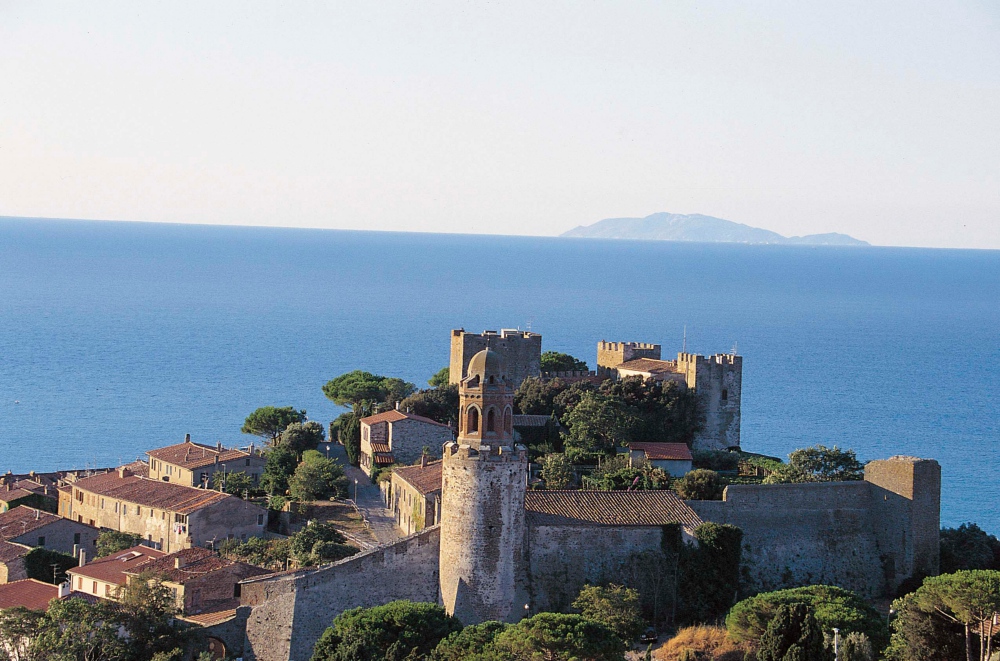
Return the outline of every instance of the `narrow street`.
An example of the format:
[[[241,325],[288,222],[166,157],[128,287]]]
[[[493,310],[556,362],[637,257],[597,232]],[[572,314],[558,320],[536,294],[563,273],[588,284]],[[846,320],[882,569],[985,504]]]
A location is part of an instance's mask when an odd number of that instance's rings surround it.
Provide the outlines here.
[[[345,448],[341,444],[330,443],[329,458],[337,461],[344,466],[345,474],[349,479],[348,498],[354,502],[356,496],[356,504],[359,510],[379,544],[384,544],[394,542],[402,536],[389,512],[385,509],[382,499],[380,490],[377,485],[373,484],[361,469],[349,464]],[[324,451],[327,444],[323,444],[319,450]]]

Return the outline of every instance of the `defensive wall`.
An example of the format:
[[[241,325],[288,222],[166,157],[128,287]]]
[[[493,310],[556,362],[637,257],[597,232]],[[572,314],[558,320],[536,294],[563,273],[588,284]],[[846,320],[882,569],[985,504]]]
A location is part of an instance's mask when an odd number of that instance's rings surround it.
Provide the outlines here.
[[[499,332],[488,330],[480,334],[467,333],[462,329],[452,330],[450,360],[449,367],[451,384],[458,384],[467,371],[469,362],[474,355],[488,347],[502,355],[504,359],[506,374],[510,380],[511,386],[515,390],[527,377],[538,377],[541,372],[540,364],[542,336],[536,333],[511,329],[503,329]]]
[[[599,376],[606,377],[615,375],[614,368],[624,362],[635,359],[644,358],[661,360],[661,345],[656,344],[633,342],[610,342],[602,340],[597,345],[597,371]]]
[[[693,441],[695,449],[724,449],[740,446],[741,399],[742,379],[742,357],[734,354],[718,354],[707,357],[696,354],[679,353],[676,363],[678,371],[684,374],[687,387],[695,392],[704,418],[702,428]]]
[[[892,596],[901,582],[914,575],[938,574],[940,514],[940,467],[936,461],[904,457],[870,462],[865,469],[865,481],[770,485],[729,485],[722,501],[687,501],[703,520],[738,525],[744,532],[744,574],[752,589],[764,591],[811,584],[833,584],[869,597]]]
[[[247,620],[244,658],[248,661],[310,661],[315,643],[337,614],[352,608],[378,606],[398,599],[439,603],[438,561],[440,540],[439,527],[434,526],[389,545],[385,545],[320,568],[249,579],[241,583],[241,605],[253,607]]]

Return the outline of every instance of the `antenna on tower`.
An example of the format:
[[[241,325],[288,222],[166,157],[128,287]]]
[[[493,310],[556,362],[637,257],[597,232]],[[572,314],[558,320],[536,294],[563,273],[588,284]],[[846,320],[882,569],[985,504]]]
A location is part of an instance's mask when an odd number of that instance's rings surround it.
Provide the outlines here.
[[[687,340],[686,325],[685,323],[683,330],[683,336],[682,353],[687,353]]]
[[[731,355],[735,355],[734,356],[738,354],[738,341],[734,341],[733,347],[732,347],[731,351]]]

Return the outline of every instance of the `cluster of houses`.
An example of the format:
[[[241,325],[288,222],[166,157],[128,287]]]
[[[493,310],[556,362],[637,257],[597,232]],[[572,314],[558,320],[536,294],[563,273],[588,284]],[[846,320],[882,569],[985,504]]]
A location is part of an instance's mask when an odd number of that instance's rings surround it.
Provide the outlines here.
[[[234,619],[239,602],[239,582],[271,571],[221,557],[214,550],[223,540],[263,536],[267,511],[250,501],[209,488],[216,473],[245,472],[256,483],[263,473],[265,458],[252,447],[242,450],[193,443],[188,435],[183,443],[148,451],[148,461],[138,461],[115,469],[0,478],[0,610],[19,606],[44,611],[53,598],[116,599],[120,588],[142,574],[155,573],[173,593],[182,619],[208,628]],[[26,557],[37,548],[72,555],[78,565],[66,571],[66,581],[57,585],[28,576]],[[98,536],[105,529],[136,535],[141,544],[97,559]],[[209,633],[210,651],[220,659],[226,655],[226,644]]]

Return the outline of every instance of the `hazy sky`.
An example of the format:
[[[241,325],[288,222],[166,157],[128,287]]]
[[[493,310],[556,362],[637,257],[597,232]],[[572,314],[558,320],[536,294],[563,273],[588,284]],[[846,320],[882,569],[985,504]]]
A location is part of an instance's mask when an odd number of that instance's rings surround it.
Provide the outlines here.
[[[1000,248],[1000,3],[985,2],[759,2],[755,3],[609,2],[444,3],[342,2],[29,2],[0,0],[0,215],[448,232],[554,234],[611,216],[640,216],[659,211],[709,214],[789,234],[841,231],[877,244]]]

